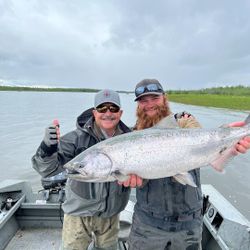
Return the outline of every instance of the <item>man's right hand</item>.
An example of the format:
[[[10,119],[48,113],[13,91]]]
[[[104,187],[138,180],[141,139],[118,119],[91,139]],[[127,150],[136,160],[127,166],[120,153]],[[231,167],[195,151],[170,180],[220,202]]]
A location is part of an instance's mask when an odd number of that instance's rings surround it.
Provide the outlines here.
[[[43,140],[46,145],[46,146],[51,147],[53,145],[57,145],[60,135],[59,124],[58,120],[54,120],[52,124],[45,129],[45,133],[44,138]]]
[[[143,182],[143,179],[140,177],[136,175],[132,174],[131,174],[129,179],[127,181],[123,182],[118,182],[119,184],[124,186],[127,187],[135,188],[136,187],[141,187]]]
[[[45,129],[45,133],[44,138],[41,144],[41,147],[45,154],[45,156],[50,156],[57,151],[57,147],[60,136],[59,124],[58,120],[54,120],[52,124]]]

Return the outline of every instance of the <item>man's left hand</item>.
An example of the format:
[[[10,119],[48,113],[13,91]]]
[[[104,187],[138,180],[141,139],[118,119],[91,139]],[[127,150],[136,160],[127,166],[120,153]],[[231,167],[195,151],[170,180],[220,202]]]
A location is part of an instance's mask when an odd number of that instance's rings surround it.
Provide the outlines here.
[[[242,153],[246,153],[249,148],[250,150],[250,137],[248,136],[245,137],[238,142],[235,146],[235,147],[237,151],[237,152]],[[242,122],[234,122],[229,124],[228,126],[231,127],[240,127],[245,125],[245,122],[241,121]]]
[[[134,174],[131,174],[128,180],[124,182],[119,182],[117,183],[126,187],[130,187],[133,188],[142,186],[143,179],[138,176]]]

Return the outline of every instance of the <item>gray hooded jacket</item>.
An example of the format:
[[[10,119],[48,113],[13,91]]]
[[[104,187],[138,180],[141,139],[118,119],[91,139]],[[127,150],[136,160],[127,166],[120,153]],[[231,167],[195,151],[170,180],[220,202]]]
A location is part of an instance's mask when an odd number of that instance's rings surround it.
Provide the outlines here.
[[[99,183],[89,183],[81,182],[70,179],[68,179],[66,185],[66,199],[63,205],[63,209],[66,214],[78,216],[93,216],[110,217],[122,211],[125,207],[129,199],[130,189],[123,186],[118,185],[117,182]],[[77,120],[77,128],[74,130],[61,137],[57,147],[57,151],[50,155],[44,150],[43,141],[37,150],[36,154],[32,158],[32,164],[34,169],[43,177],[50,177],[64,171],[63,165],[72,159],[81,152],[100,141],[105,139],[101,132],[96,128],[92,114],[92,109],[89,109],[80,115]],[[130,130],[124,123],[120,121],[115,135],[130,132]]]

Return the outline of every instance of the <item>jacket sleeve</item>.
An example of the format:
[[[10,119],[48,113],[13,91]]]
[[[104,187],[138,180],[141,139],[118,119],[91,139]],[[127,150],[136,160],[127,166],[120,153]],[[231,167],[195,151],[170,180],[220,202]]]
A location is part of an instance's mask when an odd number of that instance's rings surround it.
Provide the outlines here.
[[[78,138],[76,133],[77,132],[73,131],[61,137],[59,141],[57,151],[51,155],[49,157],[46,153],[42,148],[40,144],[35,154],[31,159],[32,163],[32,167],[43,177],[47,177],[55,175],[63,171],[64,171],[63,166],[66,163],[75,157],[76,147]]]

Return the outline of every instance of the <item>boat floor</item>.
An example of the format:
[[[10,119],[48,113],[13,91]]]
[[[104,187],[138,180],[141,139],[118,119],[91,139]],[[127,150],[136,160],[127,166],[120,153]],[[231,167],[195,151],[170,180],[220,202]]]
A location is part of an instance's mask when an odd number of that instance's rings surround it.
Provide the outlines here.
[[[55,228],[51,229],[27,229],[23,230],[19,229],[15,235],[11,240],[5,250],[21,250],[19,249],[32,250],[36,249],[43,250],[56,250],[60,249],[61,243],[61,239],[62,229],[60,228],[53,229]]]
[[[6,250],[21,250],[19,249],[32,250],[36,249],[43,250],[56,250],[61,249],[61,245],[62,229],[60,228],[55,228],[47,229],[43,228],[45,229],[19,229],[9,243],[5,249]],[[127,233],[124,229],[124,233],[120,233],[119,236],[118,249],[121,250],[125,250],[129,247],[127,245],[123,240],[127,237]],[[90,245],[88,249],[92,249],[92,245]]]

